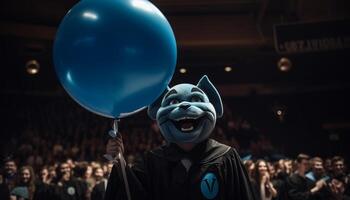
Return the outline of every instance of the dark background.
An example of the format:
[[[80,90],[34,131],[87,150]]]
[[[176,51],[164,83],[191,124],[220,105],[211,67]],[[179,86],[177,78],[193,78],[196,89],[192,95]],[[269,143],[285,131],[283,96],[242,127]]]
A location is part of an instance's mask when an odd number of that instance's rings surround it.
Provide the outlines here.
[[[260,133],[269,138],[277,151],[293,157],[301,151],[314,155],[329,156],[339,154],[349,158],[350,124],[350,98],[348,94],[350,90],[349,67],[349,49],[286,55],[279,55],[274,48],[273,25],[301,22],[349,19],[350,2],[345,0],[326,0],[314,1],[292,0],[174,0],[151,1],[163,12],[173,27],[178,43],[178,65],[171,84],[185,82],[196,83],[203,74],[207,74],[222,94],[225,103],[232,113],[232,119],[245,119]],[[39,120],[35,124],[35,118],[40,116],[38,112],[47,109],[54,101],[68,110],[81,110],[71,115],[87,115],[97,121],[109,120],[84,111],[69,98],[59,83],[55,74],[52,59],[52,45],[57,27],[67,11],[78,1],[68,0],[63,1],[55,0],[2,0],[0,4],[0,72],[1,148],[1,153],[8,153],[8,140],[13,140],[30,126],[39,126],[44,120]],[[35,75],[29,75],[26,71],[24,63],[35,58],[40,64],[40,72]],[[293,64],[290,72],[282,72],[277,68],[277,63],[281,57],[288,57]],[[140,119],[145,120],[146,124],[152,122],[142,113],[123,120],[131,122]],[[85,121],[74,120],[70,122],[89,127],[93,126]],[[275,112],[282,108],[285,117],[279,120]],[[224,66],[232,66],[232,72],[224,72]],[[179,68],[187,68],[187,73],[183,74],[179,72]],[[51,134],[59,134],[56,128]]]

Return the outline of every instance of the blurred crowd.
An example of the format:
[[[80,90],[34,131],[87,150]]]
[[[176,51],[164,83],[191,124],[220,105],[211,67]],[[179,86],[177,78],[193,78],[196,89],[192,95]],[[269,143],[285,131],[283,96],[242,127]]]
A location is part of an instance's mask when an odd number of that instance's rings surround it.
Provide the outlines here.
[[[27,199],[32,200],[86,200],[93,199],[98,200],[103,200],[108,177],[111,172],[113,165],[112,163],[88,162],[78,162],[68,159],[63,162],[43,166],[36,172],[31,165],[25,165],[18,168],[16,161],[11,158],[6,158],[5,160],[0,182],[0,199],[4,200],[8,199],[15,200]]]
[[[256,160],[244,159],[243,163],[247,170],[248,175],[251,182],[254,195],[257,200],[346,200],[350,199],[350,176],[347,171],[345,164],[344,158],[337,156],[325,159],[318,157],[311,158],[305,154],[299,154],[296,159],[281,159],[275,162],[271,162],[261,159]],[[19,167],[14,159],[9,157],[4,160],[4,164],[0,178],[0,199],[4,200],[9,199],[13,200],[18,199],[43,200],[103,200],[107,185],[107,181],[113,167],[113,163],[92,161],[88,162],[83,161],[79,162],[71,159],[67,159],[62,162],[58,162],[53,165],[44,165],[36,171],[29,165],[24,165]],[[134,163],[128,163],[130,167]]]
[[[263,159],[253,160],[248,159],[243,161],[248,173],[249,178],[252,184],[254,194],[257,200],[344,200],[350,199],[350,175],[346,169],[344,157],[336,156],[329,158],[323,159],[319,157],[311,157],[305,154],[299,154],[296,159],[283,159],[273,162],[267,161]]]
[[[0,200],[13,199],[88,200],[96,200],[103,199],[108,177],[112,168],[112,164],[108,163],[104,157],[108,133],[112,126],[112,121],[90,113],[79,107],[75,103],[60,99],[39,101],[36,99],[21,108],[19,104],[10,104],[22,112],[13,113],[14,119],[9,119],[9,123],[3,125],[11,128],[7,132],[8,139],[3,139],[0,148],[3,159],[0,170]],[[226,105],[224,118],[218,120],[212,138],[237,149],[241,156],[250,178],[255,196],[258,200],[279,199],[293,200],[310,199],[347,199],[349,194],[349,175],[342,157],[336,156],[332,158],[322,159],[318,157],[310,158],[306,155],[302,154],[292,159],[284,156],[276,156],[276,150],[269,138],[258,130],[247,120],[240,116],[235,116]],[[125,149],[125,158],[130,166],[143,155],[143,153],[165,143],[156,123],[148,118],[144,111],[136,115],[120,121],[119,128],[122,135]],[[7,111],[11,112],[16,109],[9,106]],[[21,122],[17,124],[10,124],[14,122]]]
[[[57,162],[61,162],[68,158],[78,161],[96,161],[101,162],[105,161],[103,156],[105,152],[105,145],[108,138],[108,132],[112,127],[113,121],[93,114],[80,107],[73,102],[62,99],[58,99],[54,101],[45,99],[40,102],[36,99],[20,108],[20,104],[8,104],[16,108],[6,108],[11,112],[15,109],[22,111],[17,113],[11,113],[10,116],[18,116],[14,119],[6,118],[10,121],[3,124],[9,126],[8,130],[3,130],[4,134],[0,146],[1,154],[5,156],[11,154],[20,166],[28,164],[36,170],[44,165],[53,165]],[[212,137],[217,140],[228,145],[233,146],[241,153],[250,153],[260,157],[271,154],[274,150],[270,140],[258,131],[245,119],[239,116],[234,116],[230,110],[226,105],[225,110],[224,117],[217,121]],[[147,115],[145,111],[133,116],[120,120],[119,129],[122,135],[125,149],[126,158],[130,162],[140,157],[145,151],[153,149],[165,143],[156,122],[151,120]]]

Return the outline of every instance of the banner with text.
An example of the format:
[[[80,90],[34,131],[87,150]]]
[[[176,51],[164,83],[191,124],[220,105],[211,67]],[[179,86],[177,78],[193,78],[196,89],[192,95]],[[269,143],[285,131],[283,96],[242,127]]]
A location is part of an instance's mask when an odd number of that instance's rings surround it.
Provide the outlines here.
[[[335,21],[312,22],[306,23],[284,24],[274,26],[274,31],[275,47],[277,52],[281,54],[306,53],[304,52],[316,52],[334,50],[341,50],[350,48],[350,20],[339,20]]]

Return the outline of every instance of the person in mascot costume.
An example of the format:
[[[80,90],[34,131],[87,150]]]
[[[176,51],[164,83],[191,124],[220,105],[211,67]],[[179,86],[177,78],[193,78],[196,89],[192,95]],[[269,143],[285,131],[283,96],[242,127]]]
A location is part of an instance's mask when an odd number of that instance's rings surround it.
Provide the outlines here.
[[[234,148],[227,146],[209,138],[216,124],[216,119],[222,117],[223,113],[222,101],[218,92],[207,76],[203,76],[197,85],[187,84],[180,84],[166,90],[158,100],[148,107],[148,115],[156,121],[167,144],[144,154],[142,161],[137,162],[132,168],[126,167],[126,173],[132,199],[153,200],[190,200],[205,199],[250,200],[254,199],[248,176],[238,154]],[[114,167],[109,178],[105,196],[105,200],[127,199],[123,185],[123,178],[117,169],[118,162]],[[119,152],[123,152],[123,145],[120,133],[118,138],[109,140],[107,146],[107,153],[115,155]]]

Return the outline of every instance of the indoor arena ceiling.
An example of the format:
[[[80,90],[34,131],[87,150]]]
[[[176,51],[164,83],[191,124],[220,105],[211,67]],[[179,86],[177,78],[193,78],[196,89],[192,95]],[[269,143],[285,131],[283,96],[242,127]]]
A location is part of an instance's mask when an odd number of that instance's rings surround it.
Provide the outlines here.
[[[350,8],[348,0],[323,0],[317,1],[287,0],[283,1],[279,0],[157,0],[153,2],[167,17],[173,28],[178,42],[179,54],[177,69],[183,67],[187,69],[187,74],[175,73],[174,82],[197,80],[204,73],[209,74],[215,82],[221,85],[226,95],[234,95],[248,93],[252,87],[261,92],[267,93],[282,90],[275,86],[271,88],[266,85],[271,84],[284,87],[284,91],[295,91],[301,84],[317,83],[303,89],[307,90],[322,90],[322,88],[347,87],[348,79],[344,72],[347,67],[346,57],[350,51],[338,51],[305,54],[288,55],[293,64],[293,69],[287,73],[279,72],[276,62],[284,55],[277,54],[274,47],[273,25],[296,22],[330,20],[348,18]],[[1,85],[3,93],[20,92],[53,92],[60,88],[54,72],[51,53],[53,41],[58,24],[68,10],[79,1],[67,0],[63,1],[55,0],[2,0],[0,4],[0,27]],[[41,64],[40,73],[35,76],[28,75],[25,70],[25,62],[34,58]],[[232,67],[232,71],[228,73],[223,70],[226,65]]]

